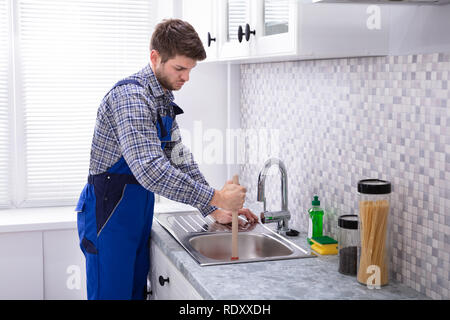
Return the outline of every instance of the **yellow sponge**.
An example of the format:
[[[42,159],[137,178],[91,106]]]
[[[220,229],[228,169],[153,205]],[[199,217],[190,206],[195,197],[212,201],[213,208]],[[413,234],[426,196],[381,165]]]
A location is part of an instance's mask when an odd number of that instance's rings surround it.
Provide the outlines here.
[[[310,239],[313,243],[313,245],[311,245],[311,249],[322,255],[334,255],[338,254],[338,246],[337,241],[332,238],[327,236],[322,236],[324,237],[313,237]]]

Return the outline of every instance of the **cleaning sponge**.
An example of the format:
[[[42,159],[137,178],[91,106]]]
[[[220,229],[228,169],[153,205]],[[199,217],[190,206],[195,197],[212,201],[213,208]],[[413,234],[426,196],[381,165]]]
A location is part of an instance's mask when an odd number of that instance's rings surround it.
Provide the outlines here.
[[[328,236],[322,236],[318,237],[312,237],[311,240],[314,243],[311,245],[311,249],[322,255],[334,255],[338,254],[338,242],[332,238]]]

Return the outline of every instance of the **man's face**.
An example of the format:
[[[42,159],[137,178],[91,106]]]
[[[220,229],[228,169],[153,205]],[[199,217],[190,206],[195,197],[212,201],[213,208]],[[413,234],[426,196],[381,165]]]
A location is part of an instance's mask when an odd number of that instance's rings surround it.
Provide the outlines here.
[[[183,56],[177,55],[163,63],[161,62],[161,58],[158,52],[153,49],[151,55],[151,60],[154,72],[157,79],[164,88],[170,90],[180,90],[186,81],[187,82],[189,79],[189,74],[192,69],[196,66],[196,60]]]

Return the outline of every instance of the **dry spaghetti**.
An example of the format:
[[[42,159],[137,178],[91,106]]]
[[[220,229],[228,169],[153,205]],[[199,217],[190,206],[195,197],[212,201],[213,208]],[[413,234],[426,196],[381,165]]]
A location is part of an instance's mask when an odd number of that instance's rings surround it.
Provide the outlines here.
[[[384,285],[388,283],[388,266],[386,246],[388,224],[389,202],[386,200],[379,200],[375,201],[360,201],[359,205],[360,211],[361,245],[361,251],[357,278],[360,283],[367,284],[367,280],[372,274],[372,272],[368,272],[370,266],[376,266],[380,268],[380,285]]]

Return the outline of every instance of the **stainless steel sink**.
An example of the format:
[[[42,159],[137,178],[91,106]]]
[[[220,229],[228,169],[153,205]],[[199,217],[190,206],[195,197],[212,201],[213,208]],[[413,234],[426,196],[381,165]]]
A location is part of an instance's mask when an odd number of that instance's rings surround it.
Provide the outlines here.
[[[283,244],[278,240],[269,235],[245,233],[238,234],[239,259],[253,259],[270,257],[285,256],[293,254],[293,250]],[[190,238],[189,243],[196,251],[206,257],[217,260],[229,260],[231,256],[231,233],[223,233],[219,234],[201,235]]]
[[[239,260],[231,260],[231,226],[217,223],[213,218],[209,217],[204,218],[198,211],[191,211],[193,212],[161,213],[155,216],[156,220],[174,237],[201,266],[250,262],[316,257],[310,253],[310,251],[302,248],[260,223],[252,224],[248,224],[239,227],[238,241],[239,253]]]

